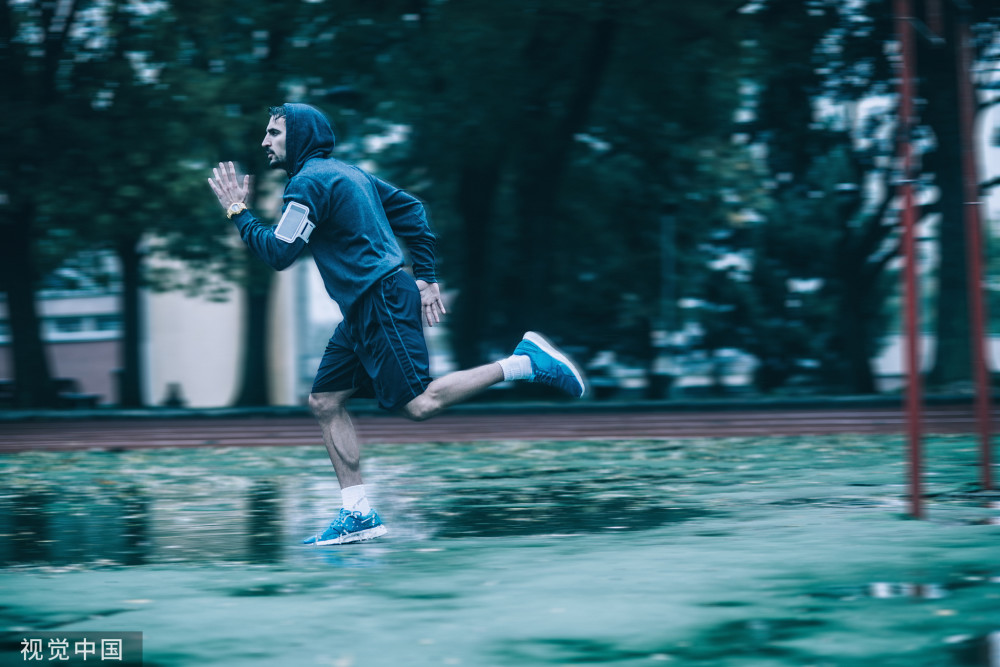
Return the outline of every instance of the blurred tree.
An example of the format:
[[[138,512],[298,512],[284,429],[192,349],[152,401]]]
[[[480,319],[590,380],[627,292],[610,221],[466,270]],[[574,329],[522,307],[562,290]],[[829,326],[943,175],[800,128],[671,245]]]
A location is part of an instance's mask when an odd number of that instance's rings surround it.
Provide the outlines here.
[[[775,387],[790,379],[801,359],[820,364],[819,377],[848,392],[873,392],[872,359],[885,332],[885,301],[892,290],[885,274],[897,246],[890,212],[894,148],[892,110],[870,106],[894,94],[894,27],[889,3],[824,0],[765,0],[721,6],[657,6],[645,2],[510,4],[500,8],[482,3],[386,3],[414,7],[414,39],[384,53],[386,79],[405,106],[392,112],[416,127],[409,169],[425,166],[431,178],[425,193],[443,230],[444,275],[460,287],[462,302],[453,314],[456,349],[463,364],[475,363],[500,350],[521,328],[549,322],[592,350],[631,339],[624,331],[663,318],[668,308],[656,307],[658,266],[665,256],[657,222],[667,212],[676,219],[677,294],[705,298],[705,344],[709,349],[738,344],[760,357],[760,386]],[[736,96],[751,98],[744,146],[730,144]],[[751,151],[763,154],[769,175],[757,172]],[[942,258],[961,272],[965,260],[951,252]],[[732,257],[750,257],[748,275]],[[934,167],[960,174],[958,163]],[[741,283],[721,289],[720,278]],[[648,305],[636,317],[634,303]],[[941,73],[955,68],[934,62]]]
[[[5,121],[9,130],[7,140],[7,159],[0,161],[0,231],[5,239],[0,246],[0,281],[4,290],[12,340],[11,353],[15,384],[15,404],[22,407],[52,407],[57,397],[40,331],[40,322],[35,296],[40,277],[47,267],[40,261],[37,240],[50,232],[37,221],[37,208],[44,195],[38,187],[47,174],[45,166],[53,148],[45,140],[59,116],[51,113],[52,108],[65,94],[64,77],[59,65],[69,58],[69,27],[79,10],[79,3],[71,2],[57,6],[48,2],[4,3],[0,10],[0,79],[7,94]],[[21,100],[14,105],[12,94],[16,91]]]
[[[784,223],[815,230],[827,244],[804,245],[817,253],[810,266],[792,270],[798,261],[771,243],[771,258],[790,277],[817,279],[822,287],[813,296],[787,295],[798,309],[811,309],[815,326],[798,328],[813,344],[790,347],[822,362],[823,377],[832,386],[848,391],[868,393],[876,388],[870,362],[887,327],[886,299],[893,292],[884,272],[896,252],[895,215],[887,216],[894,191],[895,119],[892,108],[898,62],[895,50],[884,47],[895,39],[891,2],[842,3],[835,0],[767,0],[753,4],[751,14],[759,23],[760,104],[751,127],[756,139],[766,146],[768,165],[774,177],[775,211]],[[938,197],[923,213],[941,213],[937,311],[932,314],[938,334],[936,380],[969,376],[964,246],[954,57],[933,53],[947,43],[934,40],[929,22],[934,2],[917,3],[917,26],[923,50],[918,58],[919,94],[926,102],[921,112],[925,123],[912,137],[925,156],[924,168],[933,174]],[[995,35],[996,11],[979,6],[974,17],[984,27],[979,44],[981,53]],[[951,35],[955,3],[937,3],[941,30]],[[765,356],[763,370],[780,381],[780,371],[767,371],[768,365],[788,369],[788,359],[776,359],[772,365]]]
[[[588,244],[586,234],[564,268],[568,278],[559,296],[572,298],[576,310],[573,328],[593,327],[596,322],[605,322],[600,348],[615,350],[627,364],[651,366],[655,351],[652,345],[638,346],[636,340],[650,340],[652,332],[702,331],[700,343],[711,353],[732,343],[712,335],[709,319],[724,312],[711,301],[711,270],[720,241],[740,229],[749,210],[762,206],[760,174],[748,146],[732,140],[743,81],[747,73],[741,42],[745,25],[733,11],[743,3],[716,3],[696,6],[639,5],[641,11],[624,14],[622,40],[591,123],[580,144],[591,180],[568,199],[572,213],[565,230],[572,237],[577,223],[602,222],[603,229]],[[679,313],[678,301],[693,299],[706,305],[694,323]],[[622,310],[630,294],[647,307],[635,317]]]
[[[962,163],[963,144],[959,102],[961,77],[974,77],[973,72],[959,72],[960,42],[958,24],[961,18],[978,27],[973,34],[973,57],[981,62],[985,58],[997,59],[997,36],[1000,32],[1000,4],[987,2],[980,3],[950,2],[942,0],[917,0],[914,14],[919,18],[917,38],[916,68],[919,78],[917,93],[924,101],[919,113],[934,139],[924,158],[924,168],[932,177],[939,195],[930,210],[939,214],[937,283],[934,325],[937,344],[928,383],[939,388],[968,383],[972,375],[965,218],[965,176]],[[984,78],[972,85],[987,83]],[[976,106],[983,99],[977,95]]]
[[[230,273],[227,230],[223,225],[205,226],[210,209],[203,193],[205,170],[198,167],[206,132],[198,127],[199,113],[175,102],[186,95],[186,73],[177,63],[178,42],[170,37],[170,16],[165,9],[123,2],[95,5],[72,25],[78,40],[71,62],[66,62],[66,91],[60,103],[47,109],[62,120],[51,128],[46,141],[56,147],[47,163],[53,177],[37,212],[47,225],[67,232],[92,248],[107,248],[118,257],[121,275],[123,337],[118,404],[129,407],[143,406],[144,367],[140,344],[144,335],[140,291],[144,287],[215,291],[224,288],[213,275]],[[154,251],[185,260],[188,273],[147,271],[145,257]]]
[[[238,279],[247,287],[242,376],[236,402],[244,406],[268,403],[266,324],[273,272],[232,243],[233,233],[204,181],[219,159],[232,159],[256,174],[264,169],[260,144],[269,104],[279,104],[289,95],[326,94],[320,72],[330,65],[336,18],[317,3],[276,4],[248,7],[235,18],[228,3],[175,1],[155,4],[126,2],[94,3],[15,3],[2,9],[4,34],[3,67],[11,82],[21,82],[32,97],[29,104],[12,106],[13,120],[25,130],[16,139],[8,207],[0,206],[12,230],[11,261],[4,265],[22,404],[52,404],[54,393],[42,398],[44,350],[38,335],[33,296],[36,271],[27,263],[41,251],[46,251],[44,270],[53,268],[79,247],[110,249],[119,258],[122,278],[123,344],[120,403],[129,407],[143,404],[142,388],[140,288],[179,289],[221,297],[229,280]],[[152,269],[145,258],[156,254],[185,260],[183,274],[162,264]]]
[[[5,243],[4,280],[14,342],[12,352],[18,403],[27,407],[51,406],[55,401],[38,329],[35,301],[38,275],[52,271],[80,249],[109,249],[119,258],[122,286],[123,338],[119,402],[129,406],[142,405],[141,325],[139,290],[143,284],[142,259],[150,238],[184,240],[170,245],[171,253],[192,263],[187,288],[217,284],[211,277],[226,262],[222,233],[206,233],[199,223],[206,207],[178,207],[178,202],[190,201],[196,182],[201,190],[204,173],[190,167],[198,141],[187,128],[193,125],[194,113],[185,119],[174,103],[184,76],[173,70],[176,42],[170,41],[163,8],[132,3],[28,3],[7,3],[0,10],[0,50],[5,84],[23,94],[22,103],[8,105],[14,128],[10,139],[11,159],[4,162],[7,206],[0,207],[10,243]]]
[[[232,158],[257,176],[265,169],[259,145],[268,105],[290,100],[316,103],[331,113],[341,142],[337,155],[363,163],[428,200],[440,241],[441,275],[461,293],[451,317],[455,350],[463,367],[491,358],[530,326],[551,330],[584,353],[609,348],[637,363],[651,363],[650,329],[681,326],[675,303],[680,296],[701,299],[705,348],[742,347],[762,360],[761,387],[786,383],[800,358],[819,360],[826,378],[853,392],[873,386],[869,362],[880,334],[885,267],[893,252],[888,183],[893,149],[889,113],[859,113],[863,101],[891,94],[891,61],[882,48],[892,34],[888,3],[784,0],[688,4],[632,0],[439,3],[422,1],[267,3],[242,7],[238,16],[222,1],[173,0],[168,3],[9,3],[0,10],[0,66],[5,78],[28,94],[30,105],[11,105],[11,121],[21,128],[2,174],[8,191],[0,203],[0,223],[11,229],[2,275],[28,402],[46,401],[47,372],[31,296],[38,273],[74,245],[112,247],[121,258],[125,279],[127,402],[139,403],[137,286],[152,281],[162,286],[217,290],[222,278],[238,275],[249,290],[239,404],[267,402],[266,323],[272,272],[240,251],[234,268],[230,230],[203,181],[217,160]],[[184,257],[200,268],[189,278],[140,270],[147,251]],[[736,113],[749,113],[753,122],[737,127]],[[828,107],[858,111],[823,116]]]
[[[772,201],[767,220],[754,235],[753,323],[749,349],[758,357],[757,386],[768,391],[809,370],[802,363],[819,363],[817,378],[831,388],[860,394],[876,391],[871,363],[884,330],[884,305],[887,295],[885,269],[894,255],[893,226],[885,216],[892,194],[888,180],[895,142],[883,139],[892,120],[888,113],[867,109],[865,100],[887,93],[888,64],[877,56],[886,25],[878,32],[876,22],[855,6],[819,0],[808,2],[773,0],[759,5],[751,15],[757,23],[755,100],[747,129],[765,150],[770,177],[766,181]],[[848,49],[856,38],[864,48],[858,53]]]
[[[436,225],[441,232],[442,275],[460,291],[460,303],[452,310],[453,344],[461,366],[479,363],[508,348],[526,327],[546,328],[583,351],[617,346],[648,361],[649,328],[660,312],[661,222],[666,209],[678,217],[678,241],[688,249],[724,214],[713,189],[738,172],[719,175],[712,168],[724,164],[737,89],[738,56],[733,46],[738,27],[726,21],[727,7],[669,5],[638,1],[594,3],[550,2],[417,4],[409,22],[415,35],[386,53],[382,75],[401,105],[391,111],[415,130],[408,161],[395,165],[401,174],[424,175],[422,195],[431,203]]]

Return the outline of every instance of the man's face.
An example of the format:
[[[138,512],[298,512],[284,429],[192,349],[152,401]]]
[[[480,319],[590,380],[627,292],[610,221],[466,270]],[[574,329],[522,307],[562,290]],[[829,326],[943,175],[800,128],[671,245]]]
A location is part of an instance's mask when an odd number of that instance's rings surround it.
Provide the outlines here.
[[[286,169],[286,119],[283,117],[272,117],[267,125],[266,132],[262,145],[268,155],[270,167],[276,169]]]

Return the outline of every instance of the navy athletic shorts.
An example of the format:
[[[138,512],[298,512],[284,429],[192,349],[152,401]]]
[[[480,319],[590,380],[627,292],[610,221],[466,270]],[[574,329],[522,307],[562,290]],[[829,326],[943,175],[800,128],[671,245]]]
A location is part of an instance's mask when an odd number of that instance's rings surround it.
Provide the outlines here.
[[[328,344],[316,375],[312,392],[317,393],[357,389],[353,397],[376,398],[383,409],[396,410],[424,392],[430,381],[428,352],[422,328],[420,295],[414,280],[408,273],[401,270],[387,276],[367,290],[336,329]]]

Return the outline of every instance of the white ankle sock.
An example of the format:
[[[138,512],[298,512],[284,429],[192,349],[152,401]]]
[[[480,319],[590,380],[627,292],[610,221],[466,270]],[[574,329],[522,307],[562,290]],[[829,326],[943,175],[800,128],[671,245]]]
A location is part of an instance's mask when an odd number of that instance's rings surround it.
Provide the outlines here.
[[[513,355],[497,362],[503,370],[505,381],[528,379],[532,377],[531,362],[529,357],[525,355]]]
[[[370,513],[371,509],[369,502],[366,496],[365,486],[363,484],[344,488],[341,490],[344,508],[351,512],[359,512],[363,515]]]

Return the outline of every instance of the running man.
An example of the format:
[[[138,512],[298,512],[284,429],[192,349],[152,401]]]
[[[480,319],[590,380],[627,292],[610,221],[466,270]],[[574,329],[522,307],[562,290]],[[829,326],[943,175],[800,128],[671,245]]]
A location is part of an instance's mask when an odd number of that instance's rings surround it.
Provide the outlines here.
[[[420,200],[356,167],[330,157],[336,139],[326,115],[308,105],[291,103],[271,108],[263,143],[271,168],[285,170],[289,178],[283,193],[283,215],[277,226],[263,224],[245,207],[251,179],[237,175],[233,162],[219,163],[208,183],[250,250],[277,271],[289,267],[308,245],[331,298],[337,302],[344,316],[330,339],[316,375],[308,403],[320,426],[341,490],[343,507],[326,530],[303,541],[313,545],[333,545],[372,539],[388,532],[367,498],[361,472],[359,441],[345,405],[350,396],[375,397],[381,408],[401,413],[414,420],[423,420],[498,383],[515,380],[543,383],[579,398],[587,391],[583,375],[569,358],[538,333],[528,331],[510,356],[497,362],[431,379],[423,323],[434,327],[446,312],[435,274],[435,240]],[[403,270],[404,257],[397,238],[404,240],[410,255],[413,275]]]

